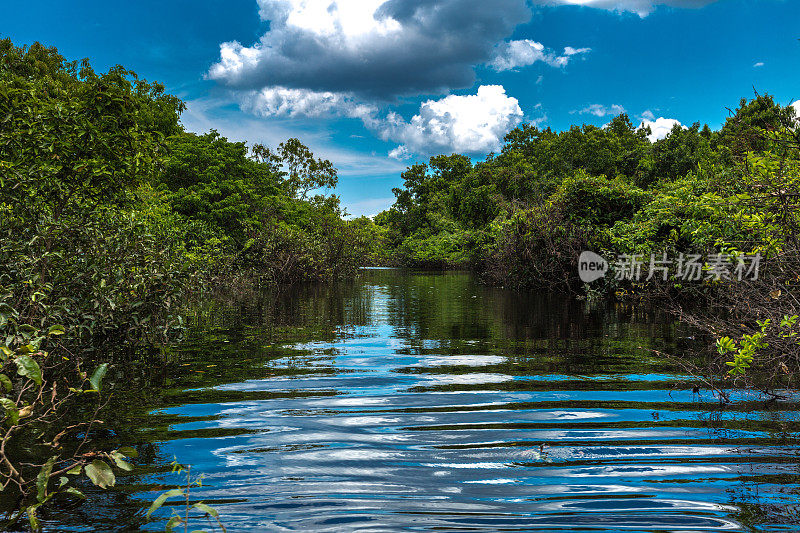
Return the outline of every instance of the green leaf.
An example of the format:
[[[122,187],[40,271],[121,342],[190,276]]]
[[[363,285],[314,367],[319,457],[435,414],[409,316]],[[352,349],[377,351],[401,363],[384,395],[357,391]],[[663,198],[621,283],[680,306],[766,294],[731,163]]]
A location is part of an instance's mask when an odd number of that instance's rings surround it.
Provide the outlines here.
[[[13,386],[12,382],[8,376],[4,374],[0,374],[0,384],[2,385],[6,392],[10,392],[12,390]]]
[[[37,500],[40,502],[44,502],[47,494],[47,487],[56,457],[51,457],[42,467],[36,479],[37,495]]]
[[[182,518],[178,516],[172,516],[165,526],[165,533],[172,533],[174,528],[184,522]]]
[[[130,458],[137,458],[139,454],[138,455],[138,451],[134,448],[129,446],[122,446],[124,447],[120,447],[117,451],[121,454]]]
[[[81,473],[82,469],[82,465],[78,464],[71,469],[66,472],[67,474],[74,475],[78,475]]]
[[[7,422],[9,426],[13,426],[17,424],[19,420],[19,412],[17,408],[15,403],[11,400],[7,398],[0,398],[0,405],[5,409],[6,413]]]
[[[19,375],[26,377],[34,381],[38,385],[42,385],[42,373],[38,363],[28,355],[23,355],[16,358],[15,362],[17,366],[17,371]]]
[[[114,485],[116,480],[112,469],[103,461],[95,459],[90,464],[85,466],[85,473],[94,484],[104,489]]]
[[[165,492],[155,499],[153,503],[147,512],[145,516],[149,518],[151,514],[161,507],[168,498],[178,496],[183,496],[184,494],[183,489],[172,489],[172,490]]]
[[[86,499],[86,496],[79,490],[73,487],[69,487],[61,491],[64,493],[73,495],[81,499]]]
[[[121,469],[125,471],[132,471],[134,466],[124,460],[124,456],[118,452],[113,452],[111,455],[117,466]]]
[[[89,380],[93,390],[100,391],[101,389],[101,383],[106,374],[108,367],[108,363],[103,363],[99,365],[92,375]]]
[[[192,507],[197,509],[200,511],[210,515],[215,518],[219,518],[219,514],[217,510],[201,502],[200,502],[193,505]]]
[[[27,507],[26,511],[28,515],[30,525],[32,531],[36,532],[41,531],[40,523],[36,514],[38,508],[41,504],[35,504]]]
[[[66,331],[63,325],[52,325],[48,330],[48,335],[61,335],[65,334]]]

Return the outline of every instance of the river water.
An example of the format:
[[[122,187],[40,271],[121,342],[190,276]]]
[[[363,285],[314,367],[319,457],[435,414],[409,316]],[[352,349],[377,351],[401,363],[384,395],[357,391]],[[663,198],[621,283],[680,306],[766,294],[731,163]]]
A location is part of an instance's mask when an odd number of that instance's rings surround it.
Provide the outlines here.
[[[224,296],[195,312],[187,341],[171,353],[170,370],[144,380],[115,376],[137,391],[136,405],[117,408],[128,425],[119,433],[142,451],[134,475],[119,478],[118,487],[54,522],[65,528],[111,531],[162,528],[164,521],[143,525],[142,512],[132,512],[180,480],[164,466],[175,457],[205,479],[190,495],[218,508],[229,531],[795,531],[799,475],[796,406],[750,401],[722,407],[710,392],[693,393],[691,381],[649,350],[681,354],[694,342],[690,332],[659,312],[605,303],[593,304],[542,292],[522,294],[481,286],[467,273],[428,273],[374,268],[353,282],[330,286],[309,286],[278,294]],[[211,529],[204,521],[189,527]],[[166,518],[167,506],[155,515]]]

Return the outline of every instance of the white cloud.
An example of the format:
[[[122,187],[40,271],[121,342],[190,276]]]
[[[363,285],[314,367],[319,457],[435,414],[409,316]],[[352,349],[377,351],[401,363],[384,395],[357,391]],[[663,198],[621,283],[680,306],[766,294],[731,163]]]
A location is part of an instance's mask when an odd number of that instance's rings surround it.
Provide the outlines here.
[[[554,67],[565,67],[573,56],[585,54],[592,50],[588,48],[580,48],[566,47],[562,55],[557,54],[540,43],[529,39],[514,40],[497,45],[495,56],[489,64],[496,71],[510,70],[531,65],[540,61]]]
[[[282,87],[268,87],[257,91],[251,91],[242,95],[240,100],[242,109],[261,116],[283,116],[294,117],[301,116],[310,117],[345,116],[353,118],[361,118],[375,114],[378,110],[375,106],[360,102],[351,95],[326,91],[313,91],[305,89],[293,89]]]
[[[570,56],[587,53],[591,51],[591,48],[586,47],[580,48],[575,48],[568,46],[564,48],[564,55]]]
[[[657,6],[661,5],[682,8],[698,8],[707,5],[717,0],[534,0],[535,3],[549,5],[569,5],[584,6],[618,12],[629,12],[634,13],[643,18],[647,16],[655,10]]]
[[[678,120],[660,117],[655,119],[651,111],[646,111],[642,114],[643,118],[640,128],[650,127],[651,133],[647,138],[652,142],[666,138],[671,132],[676,125],[686,129]]]
[[[247,46],[235,41],[220,44],[220,59],[209,70],[208,77],[237,90],[251,91],[271,87],[351,94],[387,100],[403,95],[442,94],[454,89],[470,87],[475,81],[474,66],[490,60],[496,44],[509,35],[517,25],[530,19],[530,11],[525,0],[379,0],[258,0],[261,20],[269,22],[269,30],[254,44]]]
[[[763,62],[758,62],[753,65],[754,68],[759,68],[764,66],[766,64]]]
[[[260,14],[262,19],[307,31],[318,36],[342,36],[355,39],[371,34],[386,35],[396,32],[402,27],[395,19],[375,17],[375,12],[386,0],[331,1],[325,0],[259,0]]]
[[[795,111],[795,115],[799,121],[800,119],[800,100],[798,100],[791,104]]]
[[[615,116],[625,112],[625,108],[619,104],[614,104],[607,106],[600,104],[593,104],[576,112],[582,114],[590,114],[601,118],[607,116]]]
[[[438,100],[429,100],[422,103],[417,114],[407,121],[396,112],[380,113],[378,107],[360,102],[351,96],[340,93],[310,91],[301,89],[269,88],[247,93],[240,99],[242,109],[263,117],[291,118],[302,117],[313,118],[342,116],[360,119],[367,128],[375,132],[384,140],[402,143],[387,154],[390,158],[400,161],[410,159],[413,153],[433,153],[439,151],[482,153],[498,150],[504,135],[522,121],[523,113],[516,98],[507,96],[503,87],[498,85],[480,86],[476,94],[462,96],[450,95]],[[537,123],[545,119],[533,119],[531,123]]]
[[[403,145],[401,145],[389,151],[388,156],[391,158],[399,160],[406,160],[411,158],[411,154],[407,147]]]
[[[450,151],[464,153],[482,153],[499,150],[504,135],[522,121],[523,113],[516,98],[507,96],[503,87],[498,85],[479,86],[477,94],[461,96],[451,95],[438,100],[429,100],[421,104],[419,112],[408,122],[395,113],[390,113],[378,127],[380,136],[384,139],[404,143],[395,154],[405,153],[402,148],[409,152],[430,153]]]

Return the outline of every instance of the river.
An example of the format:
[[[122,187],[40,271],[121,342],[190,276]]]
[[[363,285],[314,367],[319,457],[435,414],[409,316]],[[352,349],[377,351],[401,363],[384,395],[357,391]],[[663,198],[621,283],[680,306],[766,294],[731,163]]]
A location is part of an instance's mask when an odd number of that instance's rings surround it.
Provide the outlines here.
[[[799,482],[796,405],[745,401],[724,407],[706,389],[693,393],[691,380],[649,350],[680,354],[693,345],[692,333],[664,314],[632,306],[586,302],[544,292],[520,294],[480,285],[468,273],[432,273],[372,268],[355,281],[328,286],[305,286],[278,294],[230,294],[204,305],[193,314],[186,342],[170,352],[171,368],[146,380],[117,374],[117,381],[138,392],[116,410],[126,422],[118,434],[137,445],[142,454],[132,475],[119,477],[118,486],[48,522],[55,529],[110,531],[162,528],[164,521],[143,526],[142,512],[132,513],[180,480],[166,465],[175,457],[205,479],[190,495],[218,508],[229,531],[632,531],[795,531]],[[200,521],[189,530],[211,527]],[[168,505],[156,515],[168,517]]]

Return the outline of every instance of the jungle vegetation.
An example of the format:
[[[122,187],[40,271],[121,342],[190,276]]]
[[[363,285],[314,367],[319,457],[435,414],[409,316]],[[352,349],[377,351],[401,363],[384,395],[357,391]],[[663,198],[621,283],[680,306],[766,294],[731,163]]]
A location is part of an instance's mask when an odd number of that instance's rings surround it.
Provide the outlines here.
[[[157,83],[149,83],[121,66],[97,74],[87,62],[66,61],[55,49],[36,44],[24,48],[2,39],[0,46],[0,400],[4,419],[0,435],[0,501],[7,520],[4,529],[22,518],[38,530],[40,509],[54,499],[83,497],[74,481],[84,475],[101,488],[115,484],[114,470],[128,470],[136,449],[95,439],[106,402],[101,384],[113,358],[131,359],[141,347],[162,345],[179,335],[183,325],[179,309],[190,294],[227,276],[246,275],[268,284],[330,279],[353,275],[372,255],[374,225],[369,219],[346,220],[338,198],[328,192],[338,181],[332,162],[318,158],[297,139],[289,139],[275,148],[229,141],[214,131],[199,135],[184,131],[179,119],[185,105]]]
[[[672,281],[648,288],[606,280],[608,292],[633,291],[708,302],[702,312],[684,315],[714,336],[718,358],[698,374],[742,380],[759,374],[769,377],[765,389],[793,387],[800,365],[797,340],[798,226],[800,142],[793,108],[780,106],[767,94],[743,100],[718,132],[699,125],[675,127],[667,138],[653,142],[623,114],[604,127],[575,126],[563,133],[524,124],[507,135],[502,150],[476,163],[464,154],[440,155],[406,169],[393,207],[374,218],[349,219],[331,190],[339,180],[333,163],[317,157],[296,138],[272,147],[230,141],[213,130],[203,134],[186,132],[179,121],[185,105],[159,84],[149,82],[120,66],[98,74],[87,61],[68,61],[54,49],[37,44],[21,48],[4,39],[0,43],[0,408],[0,507],[6,528],[25,520],[34,531],[40,527],[39,516],[52,502],[83,497],[76,480],[86,478],[99,487],[113,486],[116,472],[129,470],[137,451],[125,442],[96,438],[107,402],[102,384],[110,365],[174,341],[183,329],[181,307],[192,294],[237,275],[276,285],[352,277],[363,264],[391,264],[430,268],[472,268],[488,282],[517,289],[546,286],[576,290],[576,258],[582,249],[613,254],[762,254],[764,274],[757,283],[736,284],[718,280],[687,286]]]
[[[704,252],[737,242],[743,251],[769,246],[762,231],[766,224],[726,225],[728,212],[742,205],[725,201],[754,187],[753,168],[783,154],[775,152],[783,143],[796,141],[794,107],[777,105],[770,95],[758,95],[750,101],[744,99],[718,132],[697,123],[687,128],[676,125],[666,138],[651,143],[649,129],[636,127],[625,113],[615,117],[604,128],[586,125],[559,132],[524,124],[507,134],[500,154],[491,154],[474,164],[470,158],[460,154],[432,156],[427,164],[414,164],[403,173],[404,187],[395,189],[395,205],[376,216],[376,222],[385,228],[392,257],[401,264],[415,267],[480,269],[493,283],[519,288],[577,280],[574,252],[584,248],[607,254],[664,252]]]
[[[776,399],[796,389],[800,371],[798,276],[800,269],[800,123],[792,106],[781,106],[769,95],[756,94],[752,99],[743,98],[718,131],[696,123],[687,128],[676,125],[666,137],[651,143],[648,128],[636,127],[625,113],[614,118],[604,128],[586,125],[559,132],[524,124],[506,135],[501,151],[475,163],[463,154],[439,155],[405,170],[403,187],[395,189],[395,205],[376,216],[376,223],[385,229],[389,257],[403,265],[421,268],[470,268],[480,272],[487,282],[517,289],[554,288],[589,298],[604,294],[626,301],[646,298],[707,333],[714,352],[699,366],[677,359],[687,372],[727,401],[726,387],[751,387]],[[580,284],[577,259],[584,250],[596,252],[611,261],[621,256],[641,258],[643,278],[626,279],[611,272],[591,286]],[[674,274],[646,279],[650,258],[701,257],[699,279],[688,283]],[[758,256],[759,274],[740,281],[734,267]],[[716,269],[712,257],[724,258],[731,268]]]

